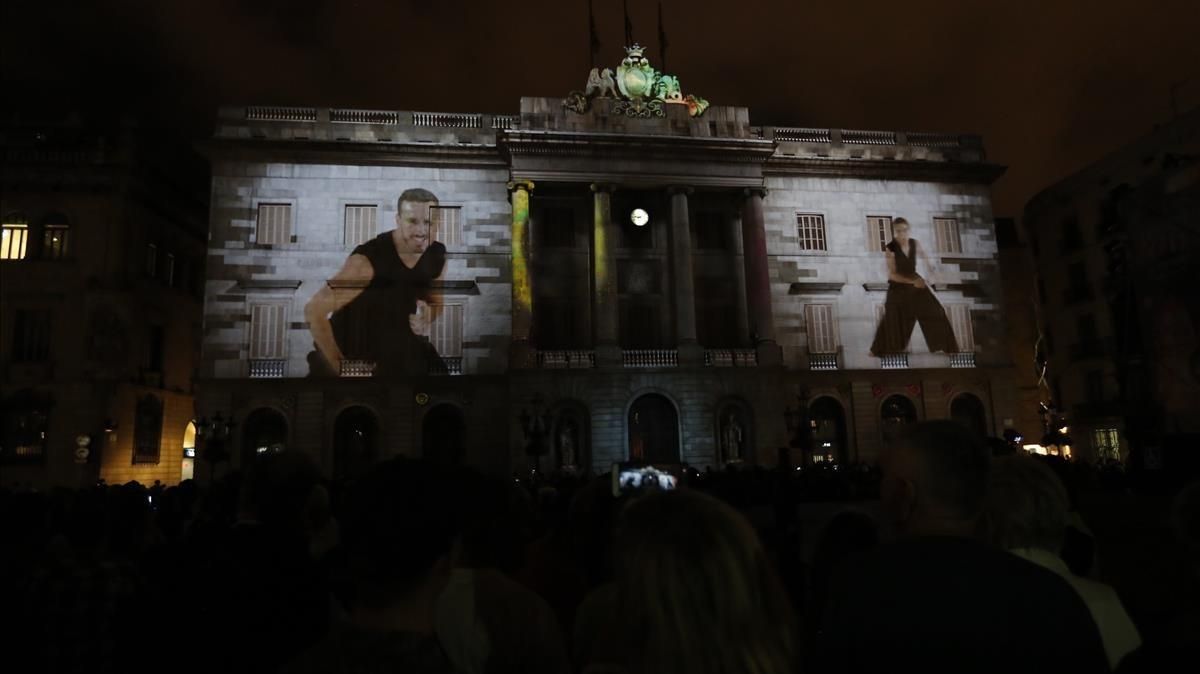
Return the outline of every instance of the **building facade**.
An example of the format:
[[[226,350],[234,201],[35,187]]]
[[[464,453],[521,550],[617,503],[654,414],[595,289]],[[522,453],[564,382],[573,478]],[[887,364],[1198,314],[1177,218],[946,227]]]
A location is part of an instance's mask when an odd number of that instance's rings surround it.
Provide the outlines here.
[[[26,123],[16,119],[3,125],[0,209],[3,218],[0,248],[0,350],[3,359],[0,377],[0,479],[7,485],[73,485],[93,483],[100,477],[113,484],[129,481],[174,483],[186,476],[185,436],[193,415],[192,379],[199,342],[205,244],[204,168],[200,158],[187,148],[176,148],[129,125],[97,127],[76,120]]]
[[[1039,193],[1026,207],[1023,225],[1036,260],[1048,380],[1054,401],[1064,413],[1079,457],[1087,459],[1126,459],[1132,447],[1158,445],[1166,435],[1200,432],[1195,400],[1200,399],[1200,309],[1190,285],[1195,256],[1200,252],[1197,159],[1200,154],[1200,110],[1193,110]]]
[[[276,445],[311,451],[333,476],[351,475],[373,459],[399,454],[441,457],[504,474],[533,467],[603,471],[627,459],[719,467],[728,462],[873,461],[893,426],[916,419],[958,417],[990,436],[1013,424],[1014,384],[1005,338],[989,185],[1003,170],[987,162],[979,138],[969,136],[753,126],[746,108],[715,106],[670,92],[655,99],[609,88],[558,99],[522,98],[519,116],[276,107],[222,108],[215,137],[204,146],[214,171],[198,413],[238,419],[228,438],[232,464]],[[889,243],[898,218],[906,218],[924,256],[909,247],[936,309],[923,316],[910,342],[900,333],[887,353],[871,353],[878,326],[890,308],[902,334],[906,306],[889,299]],[[406,195],[426,199],[432,231],[424,255],[405,254]],[[392,310],[351,318],[346,308],[375,292],[403,298]],[[385,333],[411,355],[404,368],[385,365],[379,343]],[[418,277],[423,268],[430,273],[412,296],[385,292]],[[954,345],[931,353],[921,328]]]

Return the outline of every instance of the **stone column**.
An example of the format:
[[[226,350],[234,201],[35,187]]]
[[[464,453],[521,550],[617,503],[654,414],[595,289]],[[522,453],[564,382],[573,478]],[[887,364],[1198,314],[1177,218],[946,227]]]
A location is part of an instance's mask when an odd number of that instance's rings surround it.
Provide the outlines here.
[[[766,192],[763,188],[746,189],[742,217],[742,233],[747,294],[754,343],[759,366],[779,366],[782,362],[782,351],[776,342],[771,297],[762,200]]]
[[[592,291],[593,295],[596,367],[619,367],[621,363],[621,351],[618,343],[619,317],[617,275],[615,250],[617,232],[611,216],[611,193],[614,186],[607,184],[593,184],[591,188],[594,194],[593,207],[592,267],[593,275]]]
[[[688,196],[693,190],[689,187],[673,187],[668,190],[671,197],[671,254],[674,283],[674,302],[678,352],[680,365],[700,365],[703,361],[703,350],[697,341],[695,299]]]
[[[735,325],[734,337],[736,346],[743,347],[752,344],[750,340],[749,315],[747,304],[747,298],[745,268],[745,253],[741,235],[741,215],[729,218],[727,238],[734,246],[732,263],[733,269],[735,311],[734,315]]]
[[[509,365],[512,369],[532,367],[533,363],[533,350],[530,343],[532,323],[532,283],[529,267],[529,194],[534,188],[534,182],[526,180],[515,180],[508,183],[512,211],[511,230],[511,262],[512,274],[511,297],[511,341],[509,355]]]

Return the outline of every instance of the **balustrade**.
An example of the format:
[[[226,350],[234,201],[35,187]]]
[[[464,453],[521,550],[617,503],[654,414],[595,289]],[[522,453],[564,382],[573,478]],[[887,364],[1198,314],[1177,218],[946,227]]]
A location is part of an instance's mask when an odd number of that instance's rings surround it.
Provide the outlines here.
[[[622,352],[623,362],[623,368],[647,368],[678,367],[678,351],[673,349],[629,349]]]
[[[251,359],[249,362],[249,378],[281,378],[285,377],[286,371],[286,360],[282,359]]]

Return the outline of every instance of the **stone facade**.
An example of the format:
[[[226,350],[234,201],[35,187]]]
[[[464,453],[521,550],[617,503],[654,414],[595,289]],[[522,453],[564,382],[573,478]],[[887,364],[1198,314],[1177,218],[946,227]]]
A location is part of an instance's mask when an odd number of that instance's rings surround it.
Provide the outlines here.
[[[198,409],[248,419],[258,410],[271,409],[279,441],[311,452],[333,474],[342,474],[354,433],[371,439],[370,456],[451,454],[497,474],[557,463],[560,429],[583,426],[581,468],[597,469],[671,445],[659,460],[717,467],[730,458],[772,466],[795,435],[788,413],[800,408],[841,410],[843,430],[821,426],[835,460],[875,460],[896,396],[908,401],[917,418],[947,418],[968,395],[980,431],[997,436],[1013,417],[1014,383],[1005,337],[989,185],[1003,169],[987,162],[977,137],[752,126],[745,108],[714,106],[697,118],[672,105],[664,118],[635,119],[620,115],[602,98],[583,114],[564,109],[560,99],[525,98],[518,116],[292,108],[223,108],[215,136],[204,145],[214,169]],[[363,376],[342,362],[342,377],[309,376],[315,346],[304,309],[336,276],[362,236],[348,236],[360,212],[374,213],[374,234],[395,228],[399,194],[414,187],[431,191],[457,224],[433,237],[448,242],[444,273],[431,285],[431,304],[462,306],[453,344],[441,351],[451,375]],[[940,303],[952,311],[964,353],[930,353],[918,329],[906,353],[891,354],[887,369],[869,352],[887,290],[887,263],[870,217],[904,217],[939,269],[928,275]],[[235,432],[234,465],[265,445],[258,418]],[[799,216],[819,216],[820,244],[798,230]],[[730,414],[738,418],[741,446],[720,445]],[[281,236],[263,223],[286,212],[286,234],[265,245],[258,236]],[[285,328],[263,343],[261,327],[281,311]],[[810,336],[808,304],[824,321],[820,340]],[[643,228],[629,222],[636,207],[648,212]],[[526,450],[547,451],[539,461]]]
[[[100,129],[73,122],[8,124],[3,128],[3,168],[0,207],[5,233],[0,259],[0,395],[3,399],[0,464],[5,484],[25,483],[37,486],[89,484],[97,480],[177,483],[183,475],[185,429],[193,417],[192,380],[199,343],[204,245],[204,168],[199,156],[134,128]],[[136,402],[148,396],[162,404],[161,418],[142,427],[141,455],[135,460]],[[88,457],[77,460],[78,438],[86,438]]]

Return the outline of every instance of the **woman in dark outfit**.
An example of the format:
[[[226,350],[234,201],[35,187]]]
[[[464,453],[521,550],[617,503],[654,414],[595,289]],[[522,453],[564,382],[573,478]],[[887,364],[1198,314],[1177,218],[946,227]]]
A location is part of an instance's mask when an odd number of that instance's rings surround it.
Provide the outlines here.
[[[397,228],[356,247],[341,270],[307,303],[306,313],[316,348],[309,356],[310,376],[337,376],[343,359],[375,362],[374,376],[431,374],[446,370],[443,362],[425,334],[432,317],[432,307],[428,305],[432,281],[442,274],[447,250],[441,242],[430,242],[431,213],[438,200],[433,194],[421,189],[404,191],[398,202]]]
[[[915,239],[909,238],[910,225],[904,218],[897,218],[893,223],[893,240],[886,245],[888,283],[884,316],[878,327],[871,349],[871,356],[906,352],[914,325],[919,323],[929,349],[932,352],[958,353],[959,349],[944,308],[940,304],[927,283],[916,271],[917,256],[925,258],[924,252]]]

